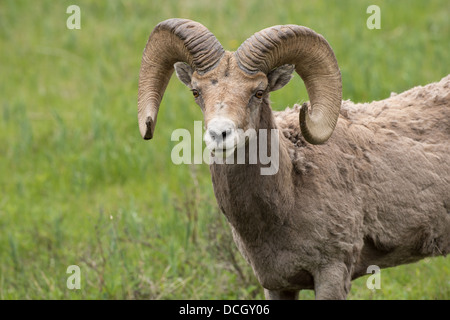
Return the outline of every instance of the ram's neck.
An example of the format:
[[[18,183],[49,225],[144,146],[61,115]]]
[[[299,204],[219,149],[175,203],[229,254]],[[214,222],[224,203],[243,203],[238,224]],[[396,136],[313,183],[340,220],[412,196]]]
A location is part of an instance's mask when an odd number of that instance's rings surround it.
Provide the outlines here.
[[[284,219],[284,214],[293,207],[293,194],[294,190],[292,172],[292,163],[285,145],[286,141],[277,128],[268,100],[262,105],[257,141],[258,141],[257,155],[249,154],[251,141],[246,146],[246,164],[219,164],[213,163],[210,168],[216,198],[221,209],[235,229],[241,234],[248,232],[242,229],[255,227],[255,221],[263,222],[267,224],[278,223]],[[260,140],[266,138],[267,143],[267,151],[258,147]],[[271,161],[267,164],[269,158]]]

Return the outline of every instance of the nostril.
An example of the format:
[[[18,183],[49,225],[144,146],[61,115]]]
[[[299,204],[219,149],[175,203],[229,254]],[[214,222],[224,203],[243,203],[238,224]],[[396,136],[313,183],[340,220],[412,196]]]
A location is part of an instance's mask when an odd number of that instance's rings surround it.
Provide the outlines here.
[[[227,130],[222,132],[222,138],[224,139],[228,136],[230,135],[232,130],[231,129],[227,129]]]
[[[213,141],[217,140],[215,139],[219,137],[219,134],[213,130],[209,130],[209,133]]]
[[[229,126],[225,127],[227,128],[212,128],[212,127],[207,130],[210,138],[211,140],[217,142],[215,143],[219,143],[224,141],[227,139],[229,139],[232,134],[233,130],[234,129]]]

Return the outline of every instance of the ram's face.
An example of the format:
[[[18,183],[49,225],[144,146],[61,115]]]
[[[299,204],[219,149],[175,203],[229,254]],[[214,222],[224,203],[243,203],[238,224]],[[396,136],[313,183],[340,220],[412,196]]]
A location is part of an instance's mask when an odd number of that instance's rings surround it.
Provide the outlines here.
[[[177,63],[175,67],[177,75],[181,81],[187,85],[191,90],[195,100],[203,112],[206,132],[204,138],[206,144],[209,149],[217,154],[223,153],[228,155],[238,147],[243,146],[247,139],[251,139],[259,128],[261,105],[268,96],[269,92],[274,90],[268,76],[261,72],[251,75],[243,72],[238,66],[232,54],[225,56],[215,69],[203,75],[199,74],[184,63]],[[293,67],[289,67],[287,74],[286,84],[291,77]]]
[[[174,18],[166,20],[158,24],[150,35],[143,53],[139,75],[138,102],[138,122],[141,135],[145,140],[153,138],[159,107],[174,66],[179,79],[191,89],[197,102],[203,110],[207,132],[204,138],[211,150],[235,149],[242,132],[268,124],[262,122],[262,110],[266,111],[268,93],[282,87],[291,79],[294,69],[303,79],[311,101],[310,108],[300,108],[299,123],[302,134],[306,141],[313,144],[321,144],[326,142],[332,134],[337,121],[342,100],[342,85],[340,71],[334,54],[329,44],[323,37],[307,27],[292,25],[279,25],[261,30],[243,42],[235,52],[227,52],[213,34],[203,25],[195,21]]]

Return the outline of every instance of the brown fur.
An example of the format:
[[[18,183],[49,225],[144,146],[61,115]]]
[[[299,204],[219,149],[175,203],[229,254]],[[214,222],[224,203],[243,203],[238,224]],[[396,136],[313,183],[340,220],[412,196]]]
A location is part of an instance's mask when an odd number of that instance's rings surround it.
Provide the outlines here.
[[[174,67],[180,80],[192,89],[197,103],[202,109],[207,130],[205,138],[214,152],[230,151],[225,142],[241,139],[248,153],[248,145],[239,131],[250,129],[279,129],[279,169],[275,175],[261,175],[262,164],[212,164],[210,168],[215,194],[220,207],[230,223],[237,246],[251,266],[270,299],[297,297],[299,289],[314,288],[317,298],[345,298],[350,288],[351,280],[364,274],[370,264],[383,268],[416,261],[427,256],[446,255],[450,250],[450,149],[449,145],[450,131],[450,75],[437,83],[413,89],[385,100],[366,104],[356,104],[344,101],[338,118],[342,95],[340,71],[332,49],[323,37],[306,27],[291,25],[271,27],[256,33],[242,44],[235,53],[225,51],[211,32],[200,23],[184,19],[169,19],[157,25],[150,36],[143,54],[139,77],[138,114],[140,132],[144,139],[152,139],[160,103]],[[294,68],[303,79],[314,108],[295,107],[282,112],[271,112],[269,93],[282,87],[289,81]],[[231,146],[231,153],[238,147],[237,143]]]
[[[230,223],[237,246],[252,267],[268,298],[296,297],[296,290],[315,288],[317,298],[345,298],[351,286],[351,280],[365,274],[369,264],[383,268],[416,261],[429,256],[446,255],[450,250],[450,138],[450,75],[437,83],[415,88],[385,100],[363,104],[355,104],[344,100],[335,131],[326,144],[317,146],[306,143],[300,133],[298,118],[299,105],[281,112],[272,112],[268,98],[261,107],[259,128],[277,128],[281,131],[280,171],[272,176],[260,176],[259,165],[211,165],[212,180],[218,204]]]

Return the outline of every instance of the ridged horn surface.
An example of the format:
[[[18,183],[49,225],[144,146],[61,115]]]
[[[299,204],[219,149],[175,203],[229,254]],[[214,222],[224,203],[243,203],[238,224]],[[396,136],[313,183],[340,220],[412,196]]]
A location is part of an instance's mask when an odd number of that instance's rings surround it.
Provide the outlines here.
[[[300,126],[302,134],[309,143],[316,144],[326,143],[334,130],[339,114],[342,98],[342,87],[340,71],[333,50],[323,36],[306,27],[294,25],[281,25],[268,28],[256,33],[244,42],[235,53],[240,68],[250,74],[261,71],[267,74],[272,70],[284,64],[294,64],[297,72],[304,81],[311,103],[310,112],[305,106],[301,108],[299,118]]]
[[[158,24],[151,33],[143,53],[139,77],[138,102],[138,117],[140,133],[144,139],[152,139],[156,123],[157,115],[162,98],[166,88],[174,69],[173,65],[177,62],[183,62],[187,63],[200,74],[204,74],[216,66],[225,52],[221,44],[211,32],[201,24],[197,22],[185,19],[169,19]]]

